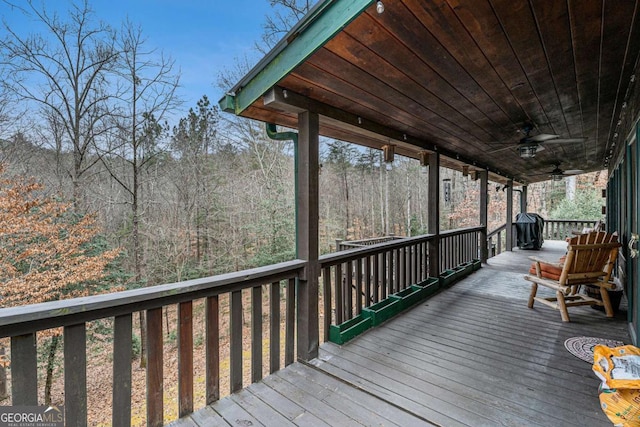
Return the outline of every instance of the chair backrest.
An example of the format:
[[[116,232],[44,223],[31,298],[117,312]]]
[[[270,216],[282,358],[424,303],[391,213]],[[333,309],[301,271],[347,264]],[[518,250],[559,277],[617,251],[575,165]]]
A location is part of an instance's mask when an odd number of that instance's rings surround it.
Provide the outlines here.
[[[614,267],[618,252],[618,249],[621,245],[618,241],[617,233],[609,234],[605,232],[591,232],[591,233],[579,235],[570,239],[568,243],[568,250],[565,262],[559,281],[561,285],[573,285],[594,283],[598,281],[609,282]]]

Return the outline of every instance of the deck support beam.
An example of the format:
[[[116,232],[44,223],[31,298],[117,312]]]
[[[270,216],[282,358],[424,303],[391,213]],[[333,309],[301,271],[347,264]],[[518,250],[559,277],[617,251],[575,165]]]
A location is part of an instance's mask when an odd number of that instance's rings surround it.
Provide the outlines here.
[[[440,177],[439,173],[440,165],[440,154],[436,152],[429,154],[428,161],[429,168],[428,173],[428,232],[436,236],[428,243],[428,256],[429,264],[428,269],[430,277],[438,277],[440,273],[440,255],[439,250],[440,246],[439,242],[440,228],[439,217],[440,219]]]
[[[296,225],[296,235],[297,257],[308,262],[303,275],[297,282],[297,353],[298,359],[307,361],[317,357],[319,344],[318,318],[319,254],[319,120],[318,114],[307,111],[298,113],[298,127],[299,131],[298,150],[296,161],[296,181],[297,185],[296,204],[297,208]]]
[[[485,170],[479,172],[480,186],[480,198],[479,207],[480,225],[484,228],[480,233],[480,237],[479,241],[480,247],[480,259],[482,263],[486,263],[488,258],[488,241],[487,237],[488,231],[488,200],[489,202],[488,193],[488,172]]]
[[[507,207],[506,218],[506,251],[512,251],[513,247],[513,185],[513,181],[508,179],[506,186],[506,203]]]

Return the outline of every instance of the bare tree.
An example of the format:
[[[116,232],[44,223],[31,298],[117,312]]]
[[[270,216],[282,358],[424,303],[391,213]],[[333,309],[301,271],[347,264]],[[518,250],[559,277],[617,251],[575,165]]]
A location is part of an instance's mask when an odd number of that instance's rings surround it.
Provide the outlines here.
[[[270,0],[270,4],[274,9],[274,13],[267,16],[262,37],[263,45],[256,44],[256,48],[260,53],[265,53],[273,47],[297,22],[301,20],[310,9],[313,3],[311,0]]]
[[[165,57],[162,53],[146,47],[146,40],[143,36],[141,28],[128,21],[123,24],[115,45],[121,54],[114,70],[120,78],[119,84],[121,88],[116,119],[115,135],[110,145],[103,147],[104,152],[99,156],[111,176],[123,189],[131,209],[131,252],[133,256],[133,265],[134,279],[139,285],[145,278],[143,248],[140,235],[141,221],[144,211],[142,204],[143,192],[143,173],[146,167],[166,151],[161,145],[162,135],[167,132],[168,126],[162,124],[168,113],[174,110],[179,104],[176,92],[179,82],[179,74],[174,71],[174,61]],[[140,312],[141,336],[145,336],[145,329],[144,315]],[[145,345],[143,337],[141,351],[141,365],[145,364]]]
[[[91,154],[91,149],[99,137],[109,128],[110,116],[109,102],[116,90],[109,80],[109,74],[113,69],[118,57],[113,31],[105,24],[94,21],[92,12],[86,0],[81,5],[74,5],[65,18],[36,7],[32,1],[28,1],[25,9],[20,9],[44,28],[40,34],[23,35],[5,23],[6,36],[0,42],[0,52],[2,63],[8,73],[7,87],[21,100],[32,104],[64,129],[65,143],[71,146],[73,161],[67,172],[72,182],[74,203],[78,206],[82,199],[82,180],[87,171],[99,160]]]

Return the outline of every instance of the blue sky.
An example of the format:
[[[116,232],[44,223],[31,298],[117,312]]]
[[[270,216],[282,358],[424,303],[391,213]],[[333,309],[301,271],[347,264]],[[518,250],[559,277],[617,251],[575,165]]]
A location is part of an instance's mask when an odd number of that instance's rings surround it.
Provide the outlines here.
[[[198,99],[205,94],[215,103],[223,95],[216,84],[218,73],[225,68],[231,68],[236,57],[248,57],[253,64],[262,57],[254,49],[255,42],[260,40],[266,16],[273,12],[268,0],[88,0],[97,17],[117,28],[128,17],[132,22],[140,25],[148,41],[147,47],[160,49],[173,58],[181,71],[181,88],[178,94],[185,100],[184,109],[194,106]],[[13,28],[19,28],[21,33],[34,29],[33,24],[0,0],[0,14],[3,20]],[[69,10],[70,0],[58,0],[42,2],[34,0],[36,6],[44,4],[48,11],[54,8],[61,12]],[[25,0],[9,0],[15,4],[25,4]]]

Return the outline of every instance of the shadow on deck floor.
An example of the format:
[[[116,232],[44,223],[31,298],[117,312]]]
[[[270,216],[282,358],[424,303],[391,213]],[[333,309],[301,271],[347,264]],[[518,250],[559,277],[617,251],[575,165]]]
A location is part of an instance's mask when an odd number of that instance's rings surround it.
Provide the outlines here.
[[[605,426],[610,424],[599,408],[597,387],[599,383],[589,365],[567,352],[563,342],[569,337],[586,335],[629,342],[625,311],[620,311],[615,318],[609,319],[601,312],[588,307],[571,307],[571,323],[562,323],[559,312],[542,305],[528,310],[526,303],[530,286],[522,278],[529,264],[528,255],[555,260],[562,254],[566,245],[562,242],[546,242],[540,251],[516,251],[491,258],[488,264],[459,283],[377,328],[371,330],[343,346],[326,343],[321,346],[320,357],[308,365],[297,363],[174,424],[184,426],[230,425],[235,426],[326,426],[368,425],[401,426],[435,425],[448,426]]]

